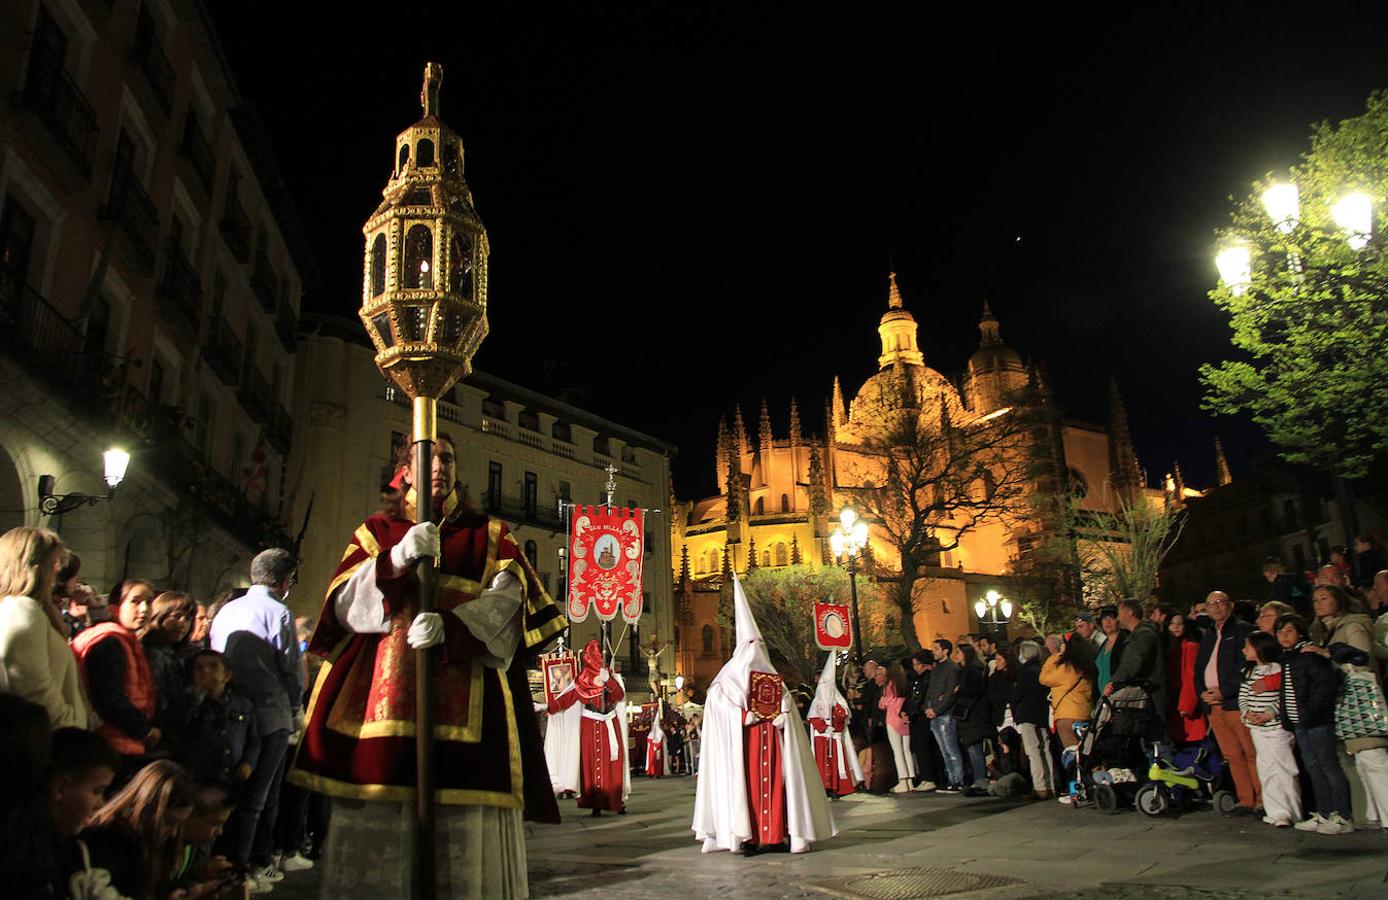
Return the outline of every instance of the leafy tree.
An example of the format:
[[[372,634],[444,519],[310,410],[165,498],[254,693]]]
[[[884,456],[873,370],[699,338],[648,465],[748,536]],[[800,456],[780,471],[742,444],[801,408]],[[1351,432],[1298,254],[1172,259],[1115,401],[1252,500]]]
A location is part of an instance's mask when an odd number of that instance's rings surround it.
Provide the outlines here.
[[[870,412],[879,425],[855,448],[859,461],[849,457],[841,466],[839,479],[859,513],[877,526],[900,556],[900,570],[881,577],[886,599],[895,605],[897,624],[908,649],[920,648],[914,625],[914,587],[926,566],[939,566],[941,554],[957,549],[965,536],[990,523],[1015,523],[1026,510],[1032,487],[1037,409],[1027,388],[1014,394],[1002,415],[973,420],[945,394],[935,403],[924,403],[908,369],[893,374]]]
[[[1114,602],[1127,596],[1145,602],[1154,588],[1161,563],[1179,538],[1184,525],[1184,512],[1170,504],[1157,505],[1139,495],[1133,502],[1121,497],[1115,512],[1074,512],[1076,544],[1085,600],[1091,605]]]
[[[1273,178],[1256,183],[1252,194],[1234,205],[1231,227],[1221,235],[1226,244],[1242,243],[1251,253],[1251,276],[1247,285],[1220,283],[1209,295],[1229,315],[1236,358],[1201,368],[1206,408],[1220,414],[1248,413],[1263,428],[1287,461],[1315,466],[1348,478],[1362,478],[1388,445],[1388,312],[1388,270],[1378,214],[1388,198],[1388,91],[1372,94],[1363,115],[1333,124],[1325,121],[1312,128],[1311,147],[1291,173],[1300,195],[1300,215],[1290,222],[1272,222],[1260,199]],[[1363,249],[1353,249],[1331,210],[1349,192],[1362,192],[1373,200],[1375,225]]]
[[[841,568],[801,566],[758,568],[742,579],[743,588],[763,636],[769,657],[778,670],[802,684],[815,685],[823,662],[823,653],[815,643],[813,608],[816,601],[850,603],[850,586],[847,572]],[[877,598],[874,585],[860,574],[857,580],[864,648],[899,644],[899,639],[892,638],[892,621]]]

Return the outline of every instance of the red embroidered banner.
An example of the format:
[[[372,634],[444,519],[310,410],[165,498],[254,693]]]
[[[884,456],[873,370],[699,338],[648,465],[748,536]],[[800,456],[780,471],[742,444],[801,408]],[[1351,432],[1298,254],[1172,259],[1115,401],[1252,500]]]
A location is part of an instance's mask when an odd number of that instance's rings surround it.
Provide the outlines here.
[[[643,510],[596,506],[577,506],[573,508],[570,538],[570,563],[568,583],[568,616],[571,622],[584,622],[591,607],[602,621],[611,621],[620,613],[626,622],[638,623],[642,610],[642,567],[644,556]]]
[[[773,673],[754,671],[749,673],[748,707],[755,717],[762,720],[774,719],[781,711],[783,690],[780,677]]]
[[[849,648],[852,644],[852,632],[849,605],[820,602],[815,602],[814,609],[816,643],[819,648],[825,650],[836,650]]]

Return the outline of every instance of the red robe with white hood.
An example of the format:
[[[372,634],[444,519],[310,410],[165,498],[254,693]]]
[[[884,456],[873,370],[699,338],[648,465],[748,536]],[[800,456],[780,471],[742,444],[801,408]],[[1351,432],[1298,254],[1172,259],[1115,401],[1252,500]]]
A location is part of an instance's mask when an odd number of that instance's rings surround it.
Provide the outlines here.
[[[620,811],[630,791],[626,755],[627,733],[625,719],[624,689],[621,680],[607,669],[597,640],[590,640],[582,652],[583,669],[571,685],[549,704],[549,713],[556,714],[581,703],[580,746],[581,785],[577,806],[584,809]]]
[[[772,720],[756,720],[749,708],[748,693],[751,672],[775,673],[739,580],[733,575],[736,645],[733,655],[711,683],[706,698],[698,780],[692,827],[705,852],[741,849],[744,843],[772,845],[789,840],[791,852],[805,852],[813,841],[827,839],[837,832],[798,709],[782,684],[781,713]]]
[[[819,678],[816,694],[809,708],[807,717],[811,730],[815,758],[824,787],[836,796],[843,796],[855,792],[855,785],[864,781],[864,776],[847,729],[848,705],[836,682],[835,654],[831,651]]]

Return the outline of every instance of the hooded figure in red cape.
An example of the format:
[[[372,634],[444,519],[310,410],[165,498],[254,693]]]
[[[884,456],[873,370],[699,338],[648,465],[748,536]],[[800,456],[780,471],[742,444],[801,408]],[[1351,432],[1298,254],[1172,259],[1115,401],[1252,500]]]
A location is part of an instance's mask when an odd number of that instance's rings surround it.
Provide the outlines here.
[[[835,651],[830,651],[819,679],[816,694],[807,712],[807,721],[810,726],[815,759],[826,791],[830,796],[839,797],[854,793],[856,785],[864,781],[864,776],[847,729],[848,705],[836,682],[836,668]]]
[[[791,853],[805,852],[813,841],[831,838],[837,831],[797,707],[772,665],[740,582],[734,574],[733,585],[736,643],[733,655],[710,684],[705,701],[699,770],[692,827],[704,853],[723,850],[753,853],[787,846]]]
[[[626,735],[624,689],[621,679],[607,668],[598,641],[592,638],[581,653],[582,669],[574,681],[549,704],[549,713],[556,714],[582,703],[582,716],[580,724],[580,754],[581,786],[577,807],[592,810],[592,815],[599,816],[604,809],[615,812],[625,812],[624,800],[629,793],[629,774],[626,762]]]
[[[661,720],[664,712],[663,702],[657,699],[657,707],[653,713],[650,729],[647,736],[646,773],[648,777],[662,777],[669,774],[669,766],[666,751],[666,739]]]
[[[442,434],[435,443],[431,487],[441,521],[416,523],[413,489],[398,508],[371,515],[354,533],[334,576],[308,651],[324,658],[307,712],[305,730],[289,780],[298,785],[333,797],[333,825],[325,850],[323,896],[409,897],[413,854],[410,847],[415,797],[415,649],[435,648],[435,758],[438,897],[523,897],[528,894],[523,819],[558,822],[526,675],[526,659],[568,625],[503,524],[459,505],[451,440]],[[416,561],[425,555],[439,559],[437,613],[419,613]],[[412,469],[404,475],[407,486],[420,483]]]

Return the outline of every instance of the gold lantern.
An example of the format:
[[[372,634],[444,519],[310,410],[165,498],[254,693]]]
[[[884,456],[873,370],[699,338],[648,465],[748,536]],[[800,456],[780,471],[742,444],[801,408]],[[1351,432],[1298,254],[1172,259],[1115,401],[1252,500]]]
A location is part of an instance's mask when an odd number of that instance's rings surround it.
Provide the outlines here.
[[[363,227],[366,249],[361,319],[376,348],[375,362],[380,370],[412,398],[437,398],[471,371],[472,357],[489,331],[486,315],[488,240],[463,174],[462,140],[439,119],[439,94],[443,73],[440,64],[427,63],[421,97],[424,117],[397,136],[393,173],[383,192],[383,201]]]

